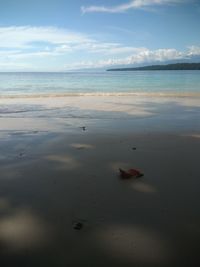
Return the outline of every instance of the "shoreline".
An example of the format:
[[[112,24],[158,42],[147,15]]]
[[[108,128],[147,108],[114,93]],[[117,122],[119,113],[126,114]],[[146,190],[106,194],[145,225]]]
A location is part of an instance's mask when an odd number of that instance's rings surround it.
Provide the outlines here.
[[[77,127],[86,126],[90,126],[97,129],[106,131],[111,127],[118,131],[130,131],[132,128],[135,131],[152,131],[184,131],[184,132],[196,130],[195,135],[200,128],[197,122],[198,120],[200,104],[200,97],[168,97],[124,96],[100,96],[89,96],[85,97],[77,96],[64,97],[12,98],[0,98],[0,116],[1,130],[26,130],[63,132],[68,130],[72,131]],[[119,128],[118,124],[123,126]]]
[[[140,97],[200,97],[200,93],[198,92],[171,92],[106,92],[108,93],[100,92],[95,92],[91,93],[87,92],[78,93],[74,93],[68,92],[70,93],[46,93],[38,94],[40,93],[26,94],[15,94],[17,95],[12,94],[8,95],[0,94],[0,99],[9,98],[19,99],[22,98],[51,98],[53,97],[57,98],[62,97],[78,97],[82,96],[89,97],[87,96],[102,97],[100,96],[112,97],[116,96],[116,97],[120,96],[121,97],[133,96]]]

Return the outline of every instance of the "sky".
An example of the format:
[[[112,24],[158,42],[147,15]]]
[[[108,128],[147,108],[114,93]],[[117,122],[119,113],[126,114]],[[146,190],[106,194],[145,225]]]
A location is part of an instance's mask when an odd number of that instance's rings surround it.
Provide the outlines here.
[[[161,64],[171,60],[186,60],[200,56],[200,0],[0,0],[0,71],[63,71],[83,69],[94,69],[121,66],[134,66],[160,62]]]

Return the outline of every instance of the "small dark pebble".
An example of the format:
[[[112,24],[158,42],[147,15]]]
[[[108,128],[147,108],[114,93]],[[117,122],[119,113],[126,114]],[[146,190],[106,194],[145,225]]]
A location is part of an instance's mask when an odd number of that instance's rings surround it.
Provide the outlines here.
[[[83,226],[83,224],[79,222],[75,222],[73,226],[74,229],[77,230],[81,230]]]
[[[82,127],[78,127],[80,128],[84,131],[86,131],[86,126],[80,126]]]
[[[136,147],[132,147],[132,150],[136,150]]]

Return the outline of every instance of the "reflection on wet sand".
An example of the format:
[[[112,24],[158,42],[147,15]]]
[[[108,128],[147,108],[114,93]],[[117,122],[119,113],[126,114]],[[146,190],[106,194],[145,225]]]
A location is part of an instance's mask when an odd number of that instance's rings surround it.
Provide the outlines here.
[[[70,146],[74,148],[82,150],[80,149],[93,149],[96,147],[94,145],[81,143],[82,144],[78,143],[74,143],[70,145]]]
[[[112,225],[108,225],[103,229],[97,231],[97,238],[102,247],[107,253],[112,255],[113,258],[117,258],[125,262],[129,262],[133,264],[139,264],[140,267],[142,263],[151,265],[156,264],[161,264],[165,263],[170,260],[169,256],[170,254],[168,245],[165,241],[163,237],[158,234],[158,233],[136,225],[120,225],[114,224]]]
[[[49,161],[54,162],[59,165],[58,166],[57,168],[66,169],[74,169],[79,167],[80,165],[80,163],[75,159],[71,156],[67,155],[49,155],[45,158]]]
[[[64,109],[67,100],[65,99],[62,106],[65,111],[62,118],[57,118],[58,112],[53,118],[25,118],[4,118],[4,129],[8,134],[5,140],[1,135],[0,146],[0,260],[2,267],[32,267],[39,266],[58,267],[75,266],[116,267],[150,267],[193,266],[199,259],[198,247],[200,239],[198,227],[200,221],[199,212],[199,139],[198,128],[192,132],[191,128],[196,127],[195,120],[190,120],[188,125],[188,114],[184,107],[167,101],[163,104],[147,99],[135,103],[143,110],[154,113],[154,118],[130,115],[136,109],[129,106],[134,102],[132,98],[124,100],[125,107],[117,113],[119,99],[110,105],[107,99],[108,111],[102,111],[103,104],[97,108],[100,113],[87,108],[89,102],[83,100],[82,106],[74,109],[75,115],[84,115],[86,119],[67,117],[69,109]],[[125,180],[119,179],[119,168],[135,168],[144,172],[144,178]],[[77,98],[69,100],[76,108],[78,104]],[[88,119],[92,114],[94,118],[101,117],[110,119],[92,120]],[[179,127],[180,123],[186,128],[184,134]],[[22,128],[20,134],[13,134],[18,128]],[[194,114],[198,114],[199,109],[193,109]],[[196,138],[188,135],[194,131]],[[85,124],[87,131],[80,129]],[[35,134],[24,134],[27,130]],[[166,129],[173,133],[166,135]],[[172,116],[173,111],[177,111],[176,116]],[[190,110],[189,118],[194,118]],[[163,131],[157,131],[158,127]],[[95,108],[94,102],[91,107]]]
[[[6,198],[2,198],[1,196],[0,201],[0,212],[8,210],[10,208],[10,204],[8,200]]]
[[[183,135],[187,137],[187,136],[190,137],[198,139],[200,139],[200,134],[191,134],[189,135]]]
[[[131,187],[136,191],[144,193],[156,193],[157,191],[155,187],[154,186],[142,181],[136,180],[135,181],[131,183]]]
[[[35,248],[39,247],[45,243],[43,242],[47,242],[49,238],[49,234],[47,230],[47,226],[42,220],[38,218],[38,216],[32,213],[28,210],[22,210],[15,210],[4,215],[0,217],[0,243],[4,246],[9,250],[24,250],[28,248]]]

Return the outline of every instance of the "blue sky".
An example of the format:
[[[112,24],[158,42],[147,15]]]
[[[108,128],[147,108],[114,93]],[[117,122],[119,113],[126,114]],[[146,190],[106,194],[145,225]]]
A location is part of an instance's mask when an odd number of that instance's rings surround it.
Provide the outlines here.
[[[0,0],[0,71],[62,71],[74,69],[97,68],[101,67],[106,68],[112,66],[146,64],[156,62],[161,62],[199,57],[200,53],[200,0],[99,0]]]

